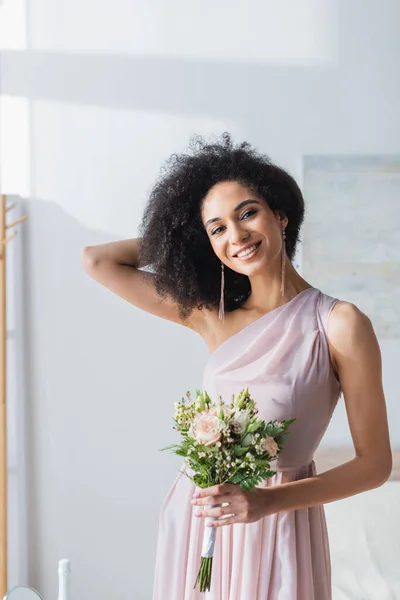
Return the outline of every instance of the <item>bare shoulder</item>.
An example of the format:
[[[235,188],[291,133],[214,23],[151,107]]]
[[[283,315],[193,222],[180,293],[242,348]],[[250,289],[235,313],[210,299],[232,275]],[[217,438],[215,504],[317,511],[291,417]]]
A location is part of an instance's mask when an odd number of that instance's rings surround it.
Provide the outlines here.
[[[249,311],[238,308],[229,312],[225,312],[224,322],[219,319],[219,310],[215,308],[203,310],[203,315],[198,321],[199,325],[197,331],[203,338],[211,353],[213,353],[220,345],[228,340],[231,336],[235,335],[254,320],[254,316]]]
[[[212,327],[209,320],[213,318],[210,315],[210,311],[205,308],[198,308],[194,307],[191,313],[187,319],[180,321],[180,324],[185,326],[192,330],[198,334],[207,342],[208,331],[212,329]]]
[[[218,344],[218,340],[221,334],[220,328],[221,323],[218,317],[218,309],[202,307],[204,308],[194,310],[190,318],[190,323],[188,320],[188,325],[190,328],[201,336],[211,352]]]
[[[345,301],[339,301],[334,305],[329,318],[328,338],[333,343],[340,343],[344,339],[351,343],[355,339],[359,340],[359,336],[367,335],[373,330],[371,321],[368,316],[364,313],[353,303]]]
[[[378,346],[371,319],[354,304],[346,301],[338,301],[334,306],[330,314],[328,326],[327,335],[332,357],[336,366],[340,365],[347,358],[354,358],[355,354],[361,345],[366,349]]]

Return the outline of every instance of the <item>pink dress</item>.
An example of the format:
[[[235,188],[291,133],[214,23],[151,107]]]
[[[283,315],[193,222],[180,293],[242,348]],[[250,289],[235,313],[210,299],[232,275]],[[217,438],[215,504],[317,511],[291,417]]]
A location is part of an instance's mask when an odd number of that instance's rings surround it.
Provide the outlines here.
[[[211,591],[202,594],[193,588],[199,567],[205,519],[194,517],[196,507],[190,504],[196,486],[183,474],[187,466],[183,465],[160,508],[153,600],[331,600],[331,578],[329,544],[323,505],[273,514],[250,524],[239,523],[218,528],[214,555]],[[309,477],[316,473],[313,456],[327,428],[341,391],[330,361],[326,332],[329,314],[337,300],[314,288],[307,288],[289,301],[254,321],[222,343],[210,356],[204,371],[203,387],[213,399],[221,395],[229,403],[232,395],[247,386],[259,409],[259,416],[267,421],[296,418],[285,441],[285,448],[272,465],[277,474],[259,487],[272,486]]]

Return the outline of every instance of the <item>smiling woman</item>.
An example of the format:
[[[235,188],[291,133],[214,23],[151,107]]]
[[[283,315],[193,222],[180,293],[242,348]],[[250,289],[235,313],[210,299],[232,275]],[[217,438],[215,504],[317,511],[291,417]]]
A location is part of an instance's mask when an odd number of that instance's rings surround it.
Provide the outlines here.
[[[247,143],[234,145],[230,135],[225,134],[219,143],[208,144],[198,139],[193,140],[190,154],[172,155],[166,166],[166,173],[157,183],[152,192],[142,220],[141,229],[142,240],[139,260],[141,265],[152,264],[155,274],[154,281],[158,291],[172,298],[179,306],[182,320],[188,325],[199,320],[198,310],[204,309],[211,314],[220,304],[220,277],[222,264],[224,268],[224,312],[230,312],[245,306],[251,291],[254,301],[254,289],[250,287],[249,274],[258,271],[260,267],[275,270],[277,264],[289,269],[295,253],[304,216],[304,202],[300,189],[292,177]],[[267,304],[261,303],[261,308],[264,312],[277,303],[277,298],[272,298],[270,281],[267,294],[261,293]],[[260,249],[248,258],[237,254],[254,244],[260,244]],[[280,270],[274,284],[274,293],[282,298]],[[308,285],[297,275],[299,286],[287,292],[293,295]],[[246,263],[246,269],[235,268],[240,264]],[[281,261],[284,240],[285,261]]]
[[[247,386],[264,421],[296,419],[274,466],[276,474],[248,493],[238,485],[221,484],[198,491],[182,469],[173,483],[160,508],[153,600],[201,600],[200,592],[194,590],[206,517],[215,517],[213,525],[220,529],[216,540],[212,584],[207,600],[331,600],[331,570],[328,537],[323,504],[377,487],[388,479],[392,465],[379,348],[370,320],[356,306],[323,293],[302,278],[292,264],[304,215],[304,198],[292,177],[246,143],[235,146],[227,133],[214,145],[195,139],[188,154],[173,156],[152,192],[141,223],[142,237],[89,248],[84,253],[86,269],[95,279],[142,309],[190,328],[202,336],[212,353],[204,371],[203,387],[213,399],[229,399]],[[340,466],[318,475],[313,458],[343,391],[356,457]],[[152,274],[139,270],[151,264]]]

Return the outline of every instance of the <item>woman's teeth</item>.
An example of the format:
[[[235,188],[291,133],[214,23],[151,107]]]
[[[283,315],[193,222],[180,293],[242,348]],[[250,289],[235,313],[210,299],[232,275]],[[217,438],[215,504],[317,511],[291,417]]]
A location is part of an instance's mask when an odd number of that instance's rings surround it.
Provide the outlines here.
[[[253,245],[247,249],[237,254],[236,256],[240,258],[248,255],[252,253],[258,247],[257,245]]]

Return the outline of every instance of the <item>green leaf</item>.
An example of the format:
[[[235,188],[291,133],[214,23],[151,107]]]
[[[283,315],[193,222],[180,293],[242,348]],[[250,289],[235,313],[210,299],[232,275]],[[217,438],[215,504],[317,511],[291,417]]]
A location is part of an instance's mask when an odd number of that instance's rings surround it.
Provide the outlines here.
[[[172,445],[162,448],[160,448],[159,451],[171,450],[171,449],[176,447],[176,444],[170,444]]]
[[[231,477],[229,481],[230,483],[239,484],[245,477],[245,475],[244,474],[239,472],[240,473],[236,473],[233,477]]]
[[[234,452],[235,456],[239,457],[242,456],[247,452],[248,452],[248,448],[247,447],[243,447],[239,445],[235,445],[234,448]]]

